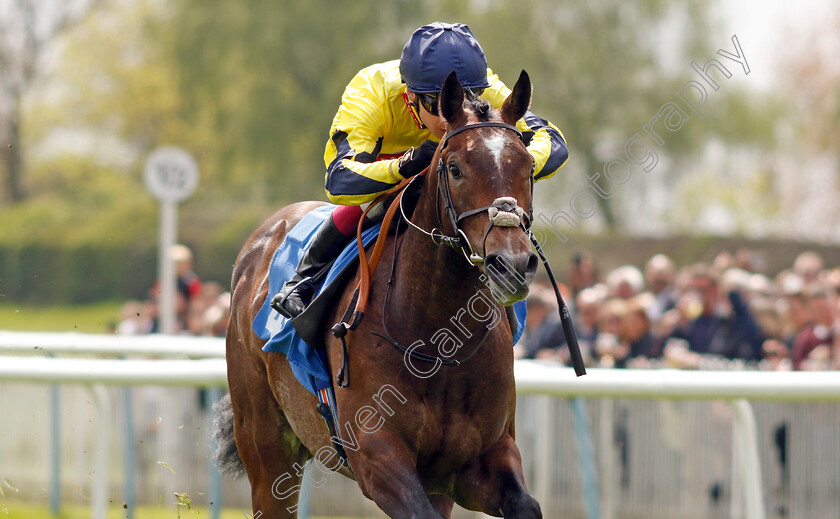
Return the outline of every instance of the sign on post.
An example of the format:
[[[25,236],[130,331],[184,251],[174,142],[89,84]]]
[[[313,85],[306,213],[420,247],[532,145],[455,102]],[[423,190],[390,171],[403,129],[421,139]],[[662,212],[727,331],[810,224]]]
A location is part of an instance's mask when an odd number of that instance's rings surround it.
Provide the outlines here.
[[[152,153],[147,161],[144,172],[144,181],[148,190],[160,201],[180,202],[192,195],[198,184],[198,167],[193,157],[183,149],[176,147],[163,147],[157,149]]]
[[[197,163],[188,152],[180,148],[171,146],[156,149],[147,160],[144,171],[144,184],[151,194],[161,202],[161,210],[158,283],[160,290],[158,305],[159,309],[159,333],[168,334],[176,333],[175,301],[176,275],[170,252],[177,239],[177,203],[183,201],[193,194],[198,184],[199,177]]]

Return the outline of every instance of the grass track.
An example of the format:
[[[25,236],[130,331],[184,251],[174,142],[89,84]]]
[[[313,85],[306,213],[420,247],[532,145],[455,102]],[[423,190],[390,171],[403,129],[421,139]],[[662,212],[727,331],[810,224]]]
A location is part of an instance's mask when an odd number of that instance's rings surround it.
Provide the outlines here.
[[[71,504],[63,506],[60,514],[56,516],[50,515],[49,506],[45,504],[35,504],[19,502],[9,500],[5,504],[0,501],[0,519],[90,519],[90,507],[85,505]],[[204,518],[209,519],[211,516],[208,508],[194,508],[189,510],[185,507],[181,507],[179,512],[174,504],[166,507],[162,506],[141,506],[134,510],[134,519],[177,519],[180,513],[180,519],[197,519]],[[244,519],[246,510],[225,509],[221,515],[221,519]],[[119,506],[111,506],[108,512],[108,519],[124,519],[128,517],[126,510]]]
[[[83,333],[105,333],[109,325],[116,323],[119,319],[122,302],[105,302],[87,305],[39,306],[19,304],[8,302],[0,302],[0,330],[57,332],[62,331],[73,331]]]
[[[50,514],[48,504],[36,504],[0,499],[0,519],[90,519],[90,507],[85,505],[78,505],[74,504],[63,506],[61,515],[55,516]],[[189,510],[185,507],[181,507],[179,512],[174,504],[166,507],[162,506],[140,506],[135,509],[134,519],[192,519],[210,519],[211,515],[208,508],[193,508]],[[243,519],[251,517],[250,510],[240,509],[224,509],[221,514],[221,519]],[[120,506],[112,506],[108,513],[108,519],[125,519],[127,515],[126,511]],[[341,518],[314,517],[311,519],[354,519],[349,517]]]

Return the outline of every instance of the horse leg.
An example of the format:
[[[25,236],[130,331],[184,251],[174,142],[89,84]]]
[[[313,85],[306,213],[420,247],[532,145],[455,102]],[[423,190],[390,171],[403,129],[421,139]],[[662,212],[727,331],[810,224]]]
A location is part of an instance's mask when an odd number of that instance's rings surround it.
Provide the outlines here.
[[[460,472],[455,490],[457,502],[467,508],[481,511],[489,515],[509,519],[541,519],[542,515],[539,504],[529,493],[525,486],[522,471],[520,453],[512,437],[506,435],[477,460]]]
[[[272,396],[268,393],[263,401],[258,412],[251,413],[246,417],[241,414],[235,420],[234,430],[237,446],[251,484],[252,504],[254,516],[259,518],[258,511],[265,517],[286,519],[298,517],[296,513],[301,482],[305,463],[309,456],[292,430]]]
[[[448,519],[449,515],[445,511],[447,506],[443,499],[436,497],[430,498],[424,490],[417,473],[414,456],[402,442],[391,437],[387,437],[380,431],[375,441],[360,441],[360,451],[355,454],[348,453],[358,483],[365,496],[374,501],[389,517],[403,519],[420,519],[441,518]],[[451,510],[451,502],[447,507]]]
[[[445,519],[449,519],[454,505],[454,501],[449,497],[445,495],[441,494],[432,494],[428,496],[433,505],[443,515]]]
[[[264,365],[253,359],[243,362],[249,369],[242,370],[229,368],[229,372],[238,379],[230,384],[231,399],[234,407],[234,434],[239,454],[243,462],[251,485],[252,505],[254,517],[286,519],[296,518],[299,493],[305,462],[310,456],[292,429],[270,390],[267,380]]]

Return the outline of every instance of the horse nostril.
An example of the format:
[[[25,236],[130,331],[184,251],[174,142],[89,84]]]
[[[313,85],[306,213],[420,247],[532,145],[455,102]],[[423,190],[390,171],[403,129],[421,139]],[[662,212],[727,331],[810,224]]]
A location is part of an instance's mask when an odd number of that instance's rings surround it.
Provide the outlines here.
[[[492,268],[498,270],[500,261],[499,260],[499,253],[490,253],[485,256],[484,260],[484,264],[486,268]]]
[[[528,254],[527,264],[525,270],[526,275],[531,276],[535,274],[537,270],[539,265],[539,261],[537,255],[533,253]]]
[[[494,276],[501,276],[518,280],[522,282],[530,281],[537,269],[538,265],[538,259],[536,255],[531,253],[517,257],[511,254],[499,253],[490,253],[485,258],[485,265],[489,272]]]

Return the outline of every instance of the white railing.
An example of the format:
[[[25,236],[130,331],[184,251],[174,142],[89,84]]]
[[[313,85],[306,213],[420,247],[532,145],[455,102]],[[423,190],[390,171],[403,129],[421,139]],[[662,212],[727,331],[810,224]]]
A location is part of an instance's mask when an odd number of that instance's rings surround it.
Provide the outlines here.
[[[91,501],[92,519],[106,519],[109,501],[107,449],[110,441],[110,430],[107,425],[111,423],[110,402],[103,385],[137,386],[147,385],[226,388],[225,340],[220,338],[171,335],[123,335],[0,331],[0,355],[19,354],[44,354],[49,356],[3,356],[0,360],[0,381],[58,384],[83,384],[88,388],[96,409],[98,424],[94,461],[95,473]],[[53,356],[66,354],[128,357],[147,356],[162,358],[167,360],[57,358]],[[214,519],[219,516],[219,496],[214,496],[217,504],[212,511]],[[187,357],[195,360],[175,360],[170,357]],[[59,493],[55,487],[53,493]]]
[[[623,369],[589,369],[587,376],[576,378],[568,369],[555,367],[533,361],[517,361],[514,368],[518,394],[544,394],[563,397],[599,397],[661,399],[688,399],[695,400],[718,399],[728,400],[737,399],[782,401],[840,401],[840,373],[835,371],[809,372],[723,371],[693,371],[669,369],[653,370]]]
[[[733,433],[738,457],[739,481],[743,493],[739,502],[733,500],[732,517],[744,517],[748,519],[764,519],[765,514],[755,418],[748,400],[795,401],[840,401],[840,377],[837,372],[692,371],[668,369],[653,370],[590,369],[585,377],[576,378],[571,368],[560,368],[533,361],[516,361],[514,369],[518,395],[548,395],[562,397],[629,398],[671,400],[726,400],[734,414]],[[614,506],[612,496],[605,492],[601,497],[602,518],[612,519]],[[602,466],[602,477],[609,478],[610,466]],[[538,477],[534,488],[543,488]],[[601,438],[610,436],[602,433]]]
[[[37,357],[35,356],[10,357],[0,359],[0,380],[22,382],[64,384],[100,384],[125,386],[148,385],[204,387],[223,387],[227,384],[225,359],[164,360],[75,359]]]
[[[210,358],[225,358],[225,340],[221,338],[180,335],[128,335],[64,333],[18,332],[0,330],[0,353],[34,353],[41,352],[51,354],[105,355],[124,356],[139,355],[169,357]]]
[[[538,394],[562,397],[633,398],[650,399],[721,399],[727,401],[735,412],[734,433],[738,445],[740,476],[743,493],[739,509],[733,508],[733,516],[760,519],[765,518],[754,414],[747,400],[806,401],[840,401],[840,379],[835,372],[761,372],[743,371],[709,372],[699,371],[591,369],[586,377],[576,378],[570,368],[554,367],[532,361],[517,361],[514,367],[518,395]],[[0,362],[0,380],[39,383],[86,384],[97,402],[100,424],[108,424],[107,404],[102,385],[155,385],[221,387],[226,386],[226,365],[223,359],[216,358],[193,360],[140,360],[48,358],[31,356],[4,356]],[[69,334],[37,334],[0,332],[0,354],[39,351],[50,355],[69,353],[203,357],[223,355],[223,340],[209,338],[149,336],[140,338],[134,337]],[[107,506],[107,468],[104,449],[107,444],[107,436],[98,438],[95,456],[97,468],[92,503],[95,519],[105,518]],[[611,518],[611,496],[602,496],[602,517]],[[535,481],[536,494],[549,491],[543,481]],[[107,435],[107,427],[98,427],[102,435]]]

